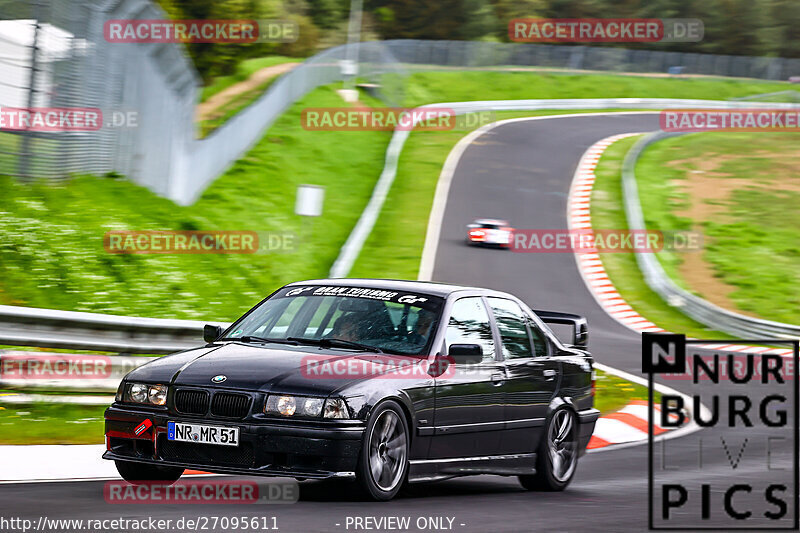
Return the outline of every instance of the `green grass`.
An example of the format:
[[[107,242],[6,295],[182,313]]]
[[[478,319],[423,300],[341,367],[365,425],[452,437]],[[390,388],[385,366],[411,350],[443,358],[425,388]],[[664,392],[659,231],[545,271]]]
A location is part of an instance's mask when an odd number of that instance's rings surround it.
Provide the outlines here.
[[[0,302],[4,304],[140,316],[232,320],[281,284],[299,279],[325,276],[367,201],[382,166],[389,132],[311,132],[300,127],[300,111],[305,107],[341,106],[340,97],[330,88],[320,88],[301,100],[276,122],[253,149],[207,189],[198,202],[188,208],[178,206],[126,180],[84,176],[64,182],[23,185],[8,177],[0,177]],[[117,255],[104,252],[101,239],[108,230],[242,230],[284,232],[308,236],[290,252],[248,255]],[[296,186],[305,183],[327,187],[323,214],[312,226],[293,214]]]
[[[406,105],[420,105],[424,103],[475,100],[477,95],[484,100],[503,99],[625,97],[701,98],[720,99],[784,90],[791,87],[788,83],[715,79],[680,79],[637,76],[550,74],[524,72],[503,72],[469,71],[465,72],[421,72],[410,75],[406,95]],[[380,277],[416,279],[430,210],[441,168],[449,152],[466,132],[454,132],[415,132],[408,139],[400,159],[397,177],[374,229],[351,272],[351,277]],[[497,113],[495,119],[573,112],[569,111]]]
[[[620,410],[634,400],[648,401],[648,388],[638,384],[630,382],[624,379],[596,369],[596,386],[595,407],[604,415]],[[654,390],[654,401],[656,404],[660,403],[661,394]]]
[[[298,279],[324,276],[365,205],[383,165],[384,152],[391,134],[383,132],[307,132],[300,127],[299,114],[304,107],[342,106],[334,90],[338,85],[316,90],[297,103],[273,125],[262,140],[204,193],[194,206],[180,207],[124,180],[84,176],[63,183],[26,186],[0,176],[0,303],[5,304],[158,317],[231,320],[279,285]],[[654,97],[722,99],[787,89],[787,84],[759,81],[674,79],[636,76],[481,72],[429,72],[410,75],[405,105],[476,99]],[[445,157],[465,132],[414,132],[404,150],[397,179],[377,225],[352,274],[387,277],[416,278],[433,192]],[[310,234],[294,251],[278,254],[228,256],[220,255],[125,256],[106,254],[102,248],[102,234],[113,229],[151,230],[170,229],[283,231]],[[0,424],[13,431],[2,431],[1,443],[102,443],[102,407],[43,404],[31,405],[4,405],[0,411]],[[632,257],[627,254],[605,254],[606,266],[621,293],[639,312],[665,328],[707,338],[720,338],[665,304],[645,286]],[[595,191],[609,189],[602,202],[593,202],[593,220],[605,220],[605,227],[621,228],[618,177],[619,163],[629,140],[613,145],[601,162]],[[598,373],[597,407],[606,413],[622,408],[631,399],[646,399],[646,388]],[[295,187],[303,182],[327,187],[323,216],[309,229],[293,213]],[[218,79],[203,91],[203,100],[248,77],[255,70],[289,60],[275,57],[250,60],[233,76]],[[536,113],[502,113],[497,119]],[[227,113],[239,111],[235,104]]]
[[[698,338],[717,339],[724,339],[730,336],[710,329],[688,317],[678,310],[670,306],[646,284],[633,254],[625,253],[608,253],[599,255],[609,277],[622,297],[640,314],[660,327],[670,331],[682,333]],[[605,151],[595,170],[596,180],[593,188],[591,200],[591,214],[593,229],[627,229],[627,223],[624,212],[620,179],[622,160],[637,138],[631,137],[616,142]]]
[[[205,101],[222,91],[235,84],[244,81],[257,71],[264,68],[280,64],[301,62],[296,58],[281,56],[268,56],[245,60],[238,65],[235,73],[227,76],[220,76],[215,78],[201,90],[201,101]]]
[[[746,133],[725,133],[716,132],[689,135],[662,141],[653,145],[644,153],[637,166],[637,178],[648,228],[670,227],[702,231],[705,236],[702,257],[712,268],[713,274],[733,290],[728,296],[739,311],[745,311],[767,319],[796,324],[800,323],[800,230],[797,219],[800,191],[797,176],[797,148],[800,144],[800,134],[772,132]],[[721,211],[706,220],[692,220],[679,214],[687,205],[687,194],[681,188],[689,180],[701,177],[733,188],[726,196],[712,201]],[[671,279],[704,297],[704,287],[687,285],[680,272],[682,254],[659,255]],[[716,163],[713,169],[706,168],[709,162]]]
[[[383,166],[389,132],[311,132],[301,129],[299,115],[304,107],[342,106],[334,85],[311,92],[276,122],[258,144],[219,179],[190,207],[179,207],[126,180],[84,176],[64,182],[23,185],[3,176],[0,182],[0,303],[4,304],[157,317],[231,320],[278,286],[296,279],[325,276],[367,201]],[[407,95],[412,103],[476,98],[514,98],[586,96],[696,96],[721,97],[775,91],[785,84],[735,81],[702,81],[625,76],[584,76],[497,72],[441,72],[410,75]],[[413,133],[401,159],[400,171],[386,208],[352,275],[416,277],[425,225],[441,163],[463,132]],[[326,186],[324,215],[313,223],[313,234],[293,252],[253,255],[111,255],[102,250],[102,236],[111,229],[154,230],[164,229],[311,232],[293,212],[296,185],[305,183]]]
[[[436,102],[477,100],[556,98],[616,98],[631,97],[654,98],[689,98],[723,100],[731,98],[793,89],[792,85],[786,82],[767,82],[756,80],[693,78],[675,78],[631,75],[588,74],[556,74],[524,72],[458,71],[417,72],[409,76],[409,82],[406,92],[406,105],[414,105]]]
[[[214,118],[199,121],[199,129],[200,137],[205,137],[224,124],[231,118],[247,107],[267,91],[272,84],[278,80],[280,76],[275,76],[249,90],[237,95],[219,107],[214,114]],[[215,78],[210,85],[203,88],[200,100],[205,101],[222,91],[235,84],[246,80],[260,69],[271,66],[288,63],[298,63],[297,59],[281,56],[271,56],[247,60],[239,64],[236,74]]]
[[[106,406],[85,406],[65,404],[36,403],[38,404],[0,404],[0,444],[102,444],[104,440],[104,428],[103,413]]]
[[[438,179],[447,156],[461,138],[476,127],[466,127],[451,131],[419,131],[409,136],[400,158],[396,180],[388,195],[378,220],[351,272],[350,277],[373,277],[399,279],[417,279],[428,221]],[[512,112],[501,112],[489,114],[475,114],[476,118],[486,123],[510,118],[578,113],[585,111],[564,111]]]
[[[223,125],[231,118],[257,100],[279,77],[274,77],[261,84],[255,88],[240,94],[228,101],[217,109],[218,116],[198,122],[200,138],[205,138],[215,130]]]
[[[103,413],[106,406],[84,406],[68,404],[35,403],[29,404],[7,404],[0,404],[0,444],[102,444],[104,432]],[[596,389],[595,406],[603,415],[619,410],[633,400],[647,400],[647,388],[601,371],[596,371]],[[660,394],[655,392],[655,401],[659,402]]]

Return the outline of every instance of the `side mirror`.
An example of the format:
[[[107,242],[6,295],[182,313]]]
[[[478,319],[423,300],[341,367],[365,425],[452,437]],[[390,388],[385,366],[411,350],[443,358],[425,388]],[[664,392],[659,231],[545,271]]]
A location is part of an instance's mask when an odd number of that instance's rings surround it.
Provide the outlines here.
[[[479,364],[483,358],[483,354],[482,347],[477,344],[453,344],[449,346],[448,355],[455,363],[461,365]]]
[[[223,330],[219,325],[215,325],[205,324],[203,332],[203,338],[206,343],[211,343],[221,336]]]

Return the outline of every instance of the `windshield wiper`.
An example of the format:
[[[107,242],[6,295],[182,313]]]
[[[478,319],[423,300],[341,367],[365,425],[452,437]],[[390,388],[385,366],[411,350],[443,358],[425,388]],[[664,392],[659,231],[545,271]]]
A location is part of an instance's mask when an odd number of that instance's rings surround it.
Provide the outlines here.
[[[336,346],[357,349],[363,351],[368,351],[382,354],[385,352],[377,347],[343,339],[333,338],[312,339],[295,337],[288,337],[287,340],[303,344],[318,345],[321,347],[331,347]]]
[[[259,342],[268,343],[290,344],[294,345],[298,344],[290,339],[275,339],[267,338],[256,336],[244,336],[239,338],[231,337],[227,337],[217,340],[224,340],[237,341],[245,343]]]

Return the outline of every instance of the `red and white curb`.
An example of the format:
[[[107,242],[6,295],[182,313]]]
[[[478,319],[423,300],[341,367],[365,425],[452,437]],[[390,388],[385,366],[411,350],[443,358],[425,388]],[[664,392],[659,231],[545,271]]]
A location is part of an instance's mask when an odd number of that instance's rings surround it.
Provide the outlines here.
[[[601,417],[597,421],[594,432],[587,447],[588,450],[594,450],[613,445],[643,441],[648,438],[648,406],[646,401],[634,400],[621,410]],[[660,406],[654,404],[654,411],[655,419],[653,427],[653,436],[659,436],[675,428],[664,428],[656,421],[660,421]],[[678,415],[669,415],[670,420],[678,420]]]
[[[594,297],[608,314],[626,326],[638,332],[661,332],[665,331],[638,314],[621,296],[615,289],[604,268],[598,253],[586,253],[576,252],[576,258],[580,272]],[[592,230],[590,203],[595,177],[594,171],[604,151],[616,141],[642,133],[628,133],[608,137],[594,144],[585,152],[580,161],[573,180],[568,201],[567,219],[570,230]]]
[[[587,286],[601,307],[613,318],[630,329],[639,333],[646,332],[667,332],[636,312],[620,295],[609,278],[598,253],[585,253],[576,251],[575,256],[579,270]],[[582,156],[572,181],[567,210],[567,219],[570,230],[592,230],[590,207],[591,194],[596,177],[594,171],[604,151],[616,141],[643,133],[626,133],[605,138],[592,145]],[[718,343],[694,345],[699,348],[706,348],[720,351],[758,353],[770,352],[786,356],[793,356],[793,349],[772,349],[768,347],[756,347],[736,344]]]

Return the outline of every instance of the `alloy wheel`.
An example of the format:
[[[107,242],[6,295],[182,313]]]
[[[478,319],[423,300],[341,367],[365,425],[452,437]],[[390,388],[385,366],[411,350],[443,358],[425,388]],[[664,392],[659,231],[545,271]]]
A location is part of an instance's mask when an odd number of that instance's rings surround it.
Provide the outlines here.
[[[374,482],[380,489],[388,492],[394,489],[401,481],[407,454],[407,440],[404,430],[404,426],[396,412],[388,409],[381,413],[372,428],[369,440],[369,465],[370,473]]]
[[[569,479],[575,468],[577,451],[576,440],[574,436],[575,429],[574,418],[568,410],[563,409],[556,412],[549,428],[548,435],[548,453],[553,476],[558,482],[563,482]]]

